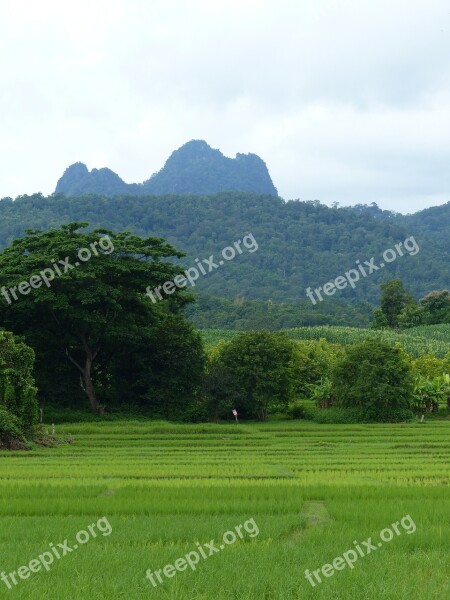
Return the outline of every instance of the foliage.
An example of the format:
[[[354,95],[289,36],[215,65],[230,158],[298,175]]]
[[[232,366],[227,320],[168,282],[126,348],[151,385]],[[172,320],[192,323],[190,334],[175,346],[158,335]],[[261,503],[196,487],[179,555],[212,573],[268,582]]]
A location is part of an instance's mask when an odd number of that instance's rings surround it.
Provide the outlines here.
[[[420,414],[435,412],[439,410],[440,403],[448,402],[450,395],[450,377],[447,373],[443,375],[435,377],[431,380],[424,377],[419,377],[414,381],[413,396],[413,402],[412,407],[415,413]]]
[[[445,323],[450,323],[450,291],[446,289],[444,290],[430,292],[420,300],[421,319],[421,323],[427,325],[431,325]]]
[[[311,386],[320,383],[322,379],[330,376],[333,366],[338,358],[342,353],[342,348],[336,344],[331,344],[322,339],[320,340],[297,341],[294,345],[293,349],[292,366],[295,379],[295,389],[296,393],[304,397],[309,397]]]
[[[250,300],[244,296],[233,299],[223,298],[216,298],[199,292],[195,296],[195,301],[186,308],[186,315],[199,329],[224,329],[253,330],[263,328],[270,330],[278,330],[292,327],[318,325],[342,325],[351,324],[357,327],[368,327],[370,323],[371,305],[365,302],[351,304],[340,299],[334,299],[332,303],[321,303],[313,306],[309,300],[302,300],[295,302],[278,302],[270,300]]]
[[[368,339],[362,342],[346,348],[345,356],[338,361],[333,373],[332,380],[333,392],[336,397],[338,405],[344,408],[358,408],[365,419],[377,421],[392,421],[404,419],[409,413],[413,390],[410,366],[401,348],[393,347],[377,339]]]
[[[442,375],[442,373],[450,373],[450,355],[448,355],[443,358],[439,358],[431,354],[427,353],[413,360],[412,365],[413,372],[416,377],[422,377],[428,379],[433,379]]]
[[[289,401],[293,396],[294,378],[291,364],[293,344],[284,334],[265,331],[259,331],[239,334],[223,348],[220,358],[221,362],[230,374],[233,381],[241,393],[241,398],[237,404],[236,408],[241,409],[244,415],[255,416],[260,420],[265,420],[269,410],[288,406]]]
[[[261,327],[261,318],[267,316],[267,328],[281,328],[297,325],[332,324],[367,326],[372,308],[379,302],[379,284],[389,277],[401,278],[405,285],[417,297],[448,285],[447,241],[450,237],[450,206],[440,207],[441,219],[431,218],[434,209],[407,216],[344,208],[330,208],[317,202],[284,201],[273,196],[232,192],[203,196],[172,195],[162,196],[136,196],[124,195],[112,198],[90,195],[69,198],[60,194],[44,197],[38,194],[0,201],[0,247],[4,247],[23,234],[27,228],[55,228],[72,221],[88,221],[96,228],[105,228],[116,232],[128,230],[140,236],[163,237],[188,255],[179,261],[186,266],[192,266],[196,257],[201,259],[217,253],[251,231],[262,250],[249,255],[245,253],[198,281],[195,289],[210,297],[225,298],[230,304],[210,304],[207,311],[193,311],[192,318],[199,327],[234,327],[238,329]],[[384,250],[407,238],[412,230],[416,232],[421,247],[420,256],[404,256],[359,282],[354,290],[349,286],[334,296],[313,306],[306,297],[305,288],[322,286],[354,266],[356,258],[379,261]],[[257,307],[232,308],[233,302],[258,300],[263,303]],[[273,303],[274,309],[269,314],[268,301]],[[258,309],[253,321],[251,312],[254,308]],[[327,310],[333,315],[332,320],[327,316]]]
[[[419,300],[419,304],[412,304],[404,308],[399,318],[399,326],[405,328],[412,327],[416,327],[420,325],[432,325],[450,323],[450,290],[440,290],[431,292]]]
[[[287,412],[288,416],[294,419],[309,419],[313,417],[303,402],[296,401],[289,405]]]
[[[154,416],[196,422],[206,420],[207,413],[201,402],[201,396],[205,365],[205,356],[202,339],[189,322],[180,314],[168,314],[160,318],[158,322],[142,330],[140,339],[127,356],[122,352],[118,352],[113,364],[113,376],[110,381],[109,391],[105,392],[107,397],[116,392],[120,401],[128,396],[132,400],[130,393],[126,388],[130,379],[132,383],[132,398],[138,398],[138,406]]]
[[[208,361],[204,381],[204,395],[208,416],[211,421],[218,422],[220,418],[226,418],[234,406],[239,406],[242,399],[242,392],[234,378],[230,368],[225,365],[221,357],[211,357]]]
[[[327,377],[324,377],[318,382],[309,386],[310,391],[309,398],[314,401],[314,402],[318,408],[329,408],[333,404],[335,399],[334,392],[331,380]]]
[[[12,333],[0,330],[0,405],[16,418],[18,426],[22,432],[29,433],[37,421],[37,410],[36,389],[33,376],[34,354],[33,350],[24,343],[16,340]]]
[[[0,321],[21,334],[36,351],[40,392],[56,396],[71,381],[74,386],[78,379],[93,411],[103,412],[104,405],[98,400],[98,393],[108,388],[108,381],[115,376],[111,370],[115,355],[135,355],[134,349],[142,346],[142,339],[153,340],[145,349],[144,356],[151,362],[153,355],[164,356],[172,367],[162,372],[165,377],[176,372],[178,365],[169,362],[177,355],[168,352],[169,345],[174,353],[176,344],[161,345],[161,340],[177,337],[173,330],[183,322],[183,318],[174,319],[189,299],[181,289],[155,305],[145,294],[146,287],[161,285],[181,272],[180,268],[164,261],[166,257],[181,256],[174,248],[158,238],[144,238],[126,232],[115,234],[104,229],[87,232],[79,231],[86,227],[86,223],[72,223],[47,232],[29,231],[25,238],[16,240],[0,256],[0,272],[6,287],[10,288],[51,266],[51,261],[67,259],[73,268],[66,269],[47,286],[42,285],[8,306],[5,301],[0,308]],[[91,249],[92,259],[79,265],[79,249]],[[184,388],[174,385],[173,394],[181,392]],[[128,385],[133,387],[133,380],[124,378]],[[92,247],[98,248],[95,256]],[[68,376],[70,365],[72,376]],[[189,369],[184,367],[185,376]]]
[[[337,406],[331,406],[326,410],[322,410],[318,408],[312,413],[312,419],[315,423],[324,424],[346,424],[370,422],[371,421],[360,408],[345,408]]]
[[[0,404],[0,447],[11,448],[14,442],[18,440],[23,441],[23,431],[19,419],[8,410],[4,405]]]
[[[374,316],[373,329],[388,327],[394,329],[399,327],[399,320],[404,310],[410,307],[414,307],[416,304],[415,298],[410,293],[406,291],[402,282],[399,278],[381,284],[382,293],[380,303],[380,308],[374,312]]]

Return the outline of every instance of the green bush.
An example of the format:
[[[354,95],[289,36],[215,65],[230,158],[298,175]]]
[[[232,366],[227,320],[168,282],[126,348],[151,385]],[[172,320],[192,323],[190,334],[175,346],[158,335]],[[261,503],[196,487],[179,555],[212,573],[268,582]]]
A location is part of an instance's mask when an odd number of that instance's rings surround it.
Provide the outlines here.
[[[343,358],[338,361],[332,377],[333,392],[337,401],[337,406],[360,410],[363,420],[370,421],[394,422],[409,419],[412,413],[410,409],[413,396],[413,380],[409,361],[403,349],[397,346],[392,347],[378,339],[369,339],[348,347]]]
[[[287,414],[293,419],[303,419],[308,420],[312,419],[312,414],[310,410],[303,404],[298,401],[291,404],[287,410]]]
[[[318,340],[314,340],[296,341],[293,349],[292,366],[295,379],[295,392],[301,396],[308,397],[310,394],[310,389],[312,385],[319,384],[321,380],[330,376],[332,369],[338,358],[342,355],[343,351],[342,347],[337,344],[332,344],[322,339]]]
[[[7,410],[4,406],[0,405],[0,446],[10,448],[14,441],[22,441],[23,437],[19,419]]]
[[[38,407],[36,397],[37,390],[34,384],[33,372],[34,360],[34,353],[32,349],[15,338],[12,333],[0,330],[0,406],[16,417],[18,426],[23,433],[28,434],[37,422],[38,414]]]
[[[236,408],[241,416],[255,418],[266,420],[268,413],[286,409],[289,403],[293,399],[294,385],[294,379],[292,366],[293,342],[283,333],[276,333],[263,330],[239,334],[231,341],[224,345],[220,353],[220,359],[234,383],[241,392],[241,397],[236,403]]]
[[[191,402],[183,413],[181,417],[181,421],[185,422],[194,423],[200,423],[208,421],[208,408],[205,402],[198,399]]]
[[[439,412],[439,405],[449,401],[450,393],[450,375],[445,374],[430,379],[423,377],[419,377],[415,380],[413,392],[413,399],[412,408],[416,414],[421,414],[435,412]]]
[[[333,404],[335,399],[333,393],[333,389],[332,385],[331,380],[326,377],[315,384],[309,386],[310,390],[310,394],[309,395],[310,399],[314,401],[315,405],[319,408],[329,408]]]

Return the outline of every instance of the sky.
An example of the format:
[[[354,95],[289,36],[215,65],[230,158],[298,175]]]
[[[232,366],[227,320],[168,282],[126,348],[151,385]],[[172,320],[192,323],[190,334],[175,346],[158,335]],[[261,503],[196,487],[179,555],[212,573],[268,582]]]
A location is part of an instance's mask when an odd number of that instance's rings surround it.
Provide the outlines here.
[[[108,166],[128,182],[141,182],[160,169],[172,151],[192,139],[203,139],[229,157],[249,152],[258,154],[266,163],[280,196],[286,199],[317,200],[329,205],[335,202],[345,205],[376,202],[382,208],[408,213],[450,201],[450,3],[446,0],[66,0],[1,0],[0,17],[0,197],[53,192],[58,179],[69,165],[80,160],[90,169]]]

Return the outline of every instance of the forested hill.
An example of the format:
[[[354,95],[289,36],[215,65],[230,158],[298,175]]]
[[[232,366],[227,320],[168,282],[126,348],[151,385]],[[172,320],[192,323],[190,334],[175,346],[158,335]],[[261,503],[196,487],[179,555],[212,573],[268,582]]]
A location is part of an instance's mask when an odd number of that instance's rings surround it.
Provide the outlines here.
[[[196,290],[210,296],[228,298],[292,303],[305,298],[305,289],[309,286],[316,288],[356,267],[355,260],[380,262],[383,251],[413,235],[421,250],[413,256],[406,254],[359,281],[354,290],[348,286],[314,307],[308,300],[311,310],[321,310],[341,300],[353,302],[367,301],[373,303],[377,302],[380,281],[399,276],[418,298],[433,289],[448,288],[449,282],[450,203],[409,216],[381,213],[372,207],[355,209],[326,207],[316,202],[284,201],[277,197],[244,193],[223,193],[214,195],[196,197],[179,195],[105,198],[97,196],[67,197],[60,195],[45,197],[37,195],[0,200],[0,246],[8,245],[28,228],[44,229],[73,221],[81,221],[118,231],[126,229],[140,234],[163,237],[188,254],[184,261],[187,266],[195,266],[195,260],[219,254],[223,249],[250,232],[258,243],[259,249],[253,253],[245,252],[197,281]]]
[[[203,140],[192,140],[171,154],[163,168],[143,183],[126,184],[116,173],[107,168],[89,170],[82,162],[76,163],[68,167],[56,185],[56,192],[74,196],[92,193],[111,197],[126,194],[140,195],[187,194],[201,195],[225,191],[244,191],[277,196],[277,192],[264,161],[255,154],[244,154],[238,153],[234,159],[226,157],[218,150],[213,149]]]

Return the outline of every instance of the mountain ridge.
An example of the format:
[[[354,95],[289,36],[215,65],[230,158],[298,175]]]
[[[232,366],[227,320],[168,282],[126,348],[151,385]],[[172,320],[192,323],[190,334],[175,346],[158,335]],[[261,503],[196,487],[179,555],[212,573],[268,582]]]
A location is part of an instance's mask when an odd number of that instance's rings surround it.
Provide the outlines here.
[[[255,154],[237,153],[235,158],[225,157],[220,150],[211,148],[204,140],[191,140],[173,152],[169,157],[162,168],[142,183],[126,183],[113,171],[106,167],[89,171],[86,165],[81,162],[74,163],[67,168],[57,183],[55,193],[62,193],[69,196],[78,196],[86,194],[95,194],[108,196],[131,195],[156,195],[177,194],[204,195],[230,191],[249,192],[277,196],[278,192],[273,183],[265,162]]]

